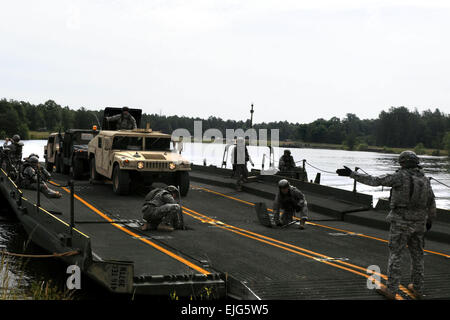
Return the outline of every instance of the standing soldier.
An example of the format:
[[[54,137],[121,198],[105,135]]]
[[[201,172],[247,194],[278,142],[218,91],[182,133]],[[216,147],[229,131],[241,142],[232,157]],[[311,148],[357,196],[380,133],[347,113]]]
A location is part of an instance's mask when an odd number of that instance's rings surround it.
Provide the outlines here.
[[[4,150],[8,155],[10,160],[10,165],[16,166],[18,162],[22,160],[22,151],[24,144],[20,141],[20,137],[17,133],[11,138],[6,138],[3,146]],[[10,167],[9,166],[8,171],[10,171]],[[9,144],[7,143],[10,142]]]
[[[300,224],[299,228],[304,230],[305,223],[308,218],[307,215],[308,212],[307,207],[307,203],[305,197],[301,191],[295,187],[290,185],[287,179],[283,179],[278,182],[278,192],[274,201],[273,206],[274,221],[277,226],[286,225],[293,221],[293,217],[297,211],[300,213]],[[280,209],[283,209],[283,214],[280,222]]]
[[[146,222],[142,228],[143,231],[151,229],[156,229],[160,231],[172,231],[175,229],[183,229],[184,227],[183,219],[180,206],[175,199],[179,199],[179,194],[178,189],[174,186],[168,186],[165,188],[156,188],[149,192],[145,198],[145,202],[142,208],[143,218]]]
[[[237,177],[237,182],[238,190],[241,191],[243,182],[247,182],[248,172],[247,166],[247,162],[250,162],[252,166],[255,166],[249,154],[244,138],[238,136],[237,140],[236,145],[232,151],[232,161],[234,172]]]
[[[431,187],[430,181],[424,174],[419,165],[419,159],[413,151],[405,151],[400,154],[399,161],[401,168],[394,173],[376,177],[360,174],[346,167],[335,171],[341,176],[349,176],[359,182],[372,186],[382,186],[391,187],[390,204],[391,210],[386,218],[390,221],[388,275],[387,288],[384,287],[376,290],[389,299],[395,299],[401,277],[401,255],[407,245],[411,259],[411,282],[407,288],[418,298],[422,298],[424,289],[424,271],[423,248],[425,230],[429,230],[436,215],[435,197]]]
[[[135,119],[129,112],[129,108],[125,106],[122,110],[121,114],[118,114],[110,117],[106,117],[107,122],[116,122],[116,130],[132,130],[137,128],[136,120]]]
[[[26,160],[21,169],[19,181],[18,183],[21,188],[33,190],[37,190],[38,186],[38,174],[41,178],[39,188],[44,194],[47,198],[61,198],[61,193],[53,190],[49,188],[45,182],[49,179],[51,175],[44,168],[40,168],[39,161],[36,156],[29,156]]]

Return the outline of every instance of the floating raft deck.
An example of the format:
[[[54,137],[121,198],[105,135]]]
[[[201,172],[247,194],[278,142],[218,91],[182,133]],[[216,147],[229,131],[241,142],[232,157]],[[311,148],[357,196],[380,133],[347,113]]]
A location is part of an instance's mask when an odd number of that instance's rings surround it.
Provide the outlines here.
[[[254,207],[255,202],[266,202],[270,209],[276,188],[276,182],[281,177],[271,176],[252,177],[240,193],[235,190],[235,181],[229,178],[231,171],[210,167],[194,166],[191,175],[191,190],[182,200],[184,219],[188,230],[165,233],[154,231],[140,231],[136,222],[142,219],[141,208],[146,190],[140,190],[129,196],[116,196],[109,184],[92,185],[87,181],[75,181],[75,229],[70,238],[70,197],[68,188],[63,189],[63,199],[51,199],[41,196],[41,208],[35,207],[37,191],[18,191],[3,171],[0,175],[0,188],[34,242],[51,252],[81,251],[79,255],[62,257],[67,263],[79,265],[85,273],[114,292],[156,295],[168,295],[176,291],[179,296],[196,296],[208,294],[214,298],[230,297],[238,299],[382,299],[376,292],[367,288],[368,277],[367,266],[379,265],[381,281],[385,284],[388,252],[387,244],[388,230],[384,219],[386,210],[372,208],[372,196],[292,180],[306,195],[310,211],[310,220],[305,230],[299,230],[293,226],[284,229],[266,228],[258,223]],[[427,237],[425,258],[426,272],[425,277],[427,297],[431,299],[450,298],[450,245],[448,211],[442,210],[438,216],[438,220]],[[405,260],[400,298],[411,299],[413,295],[407,290],[409,267]],[[54,174],[53,181],[61,185],[65,185],[70,177]]]

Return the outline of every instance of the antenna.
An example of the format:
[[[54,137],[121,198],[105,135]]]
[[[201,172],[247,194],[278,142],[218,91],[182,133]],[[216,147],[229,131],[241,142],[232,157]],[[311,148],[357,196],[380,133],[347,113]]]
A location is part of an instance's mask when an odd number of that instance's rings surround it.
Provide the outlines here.
[[[253,126],[253,115],[254,111],[253,107],[254,107],[253,103],[251,103],[251,109],[250,111],[251,115],[250,124],[250,128],[254,127]]]

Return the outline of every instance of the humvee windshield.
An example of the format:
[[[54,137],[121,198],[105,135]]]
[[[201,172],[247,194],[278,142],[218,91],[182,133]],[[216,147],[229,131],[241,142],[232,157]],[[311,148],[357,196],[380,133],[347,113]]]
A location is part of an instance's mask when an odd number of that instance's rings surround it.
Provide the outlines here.
[[[145,144],[145,150],[148,151],[171,151],[171,140],[170,138],[152,137],[150,138],[144,138],[146,139]]]
[[[74,143],[77,144],[88,144],[93,138],[94,137],[92,133],[83,133],[81,132],[75,135]]]
[[[143,137],[118,136],[114,136],[113,142],[112,149],[119,150],[127,150],[138,151],[142,151],[143,147]]]

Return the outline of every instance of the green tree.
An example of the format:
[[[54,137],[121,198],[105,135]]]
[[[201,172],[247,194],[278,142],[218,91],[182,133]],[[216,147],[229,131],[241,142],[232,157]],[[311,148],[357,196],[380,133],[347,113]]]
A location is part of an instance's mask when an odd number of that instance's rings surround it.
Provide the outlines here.
[[[448,155],[450,158],[450,131],[446,132],[446,133],[443,138],[443,142],[442,142],[444,146],[445,150],[447,150]]]

